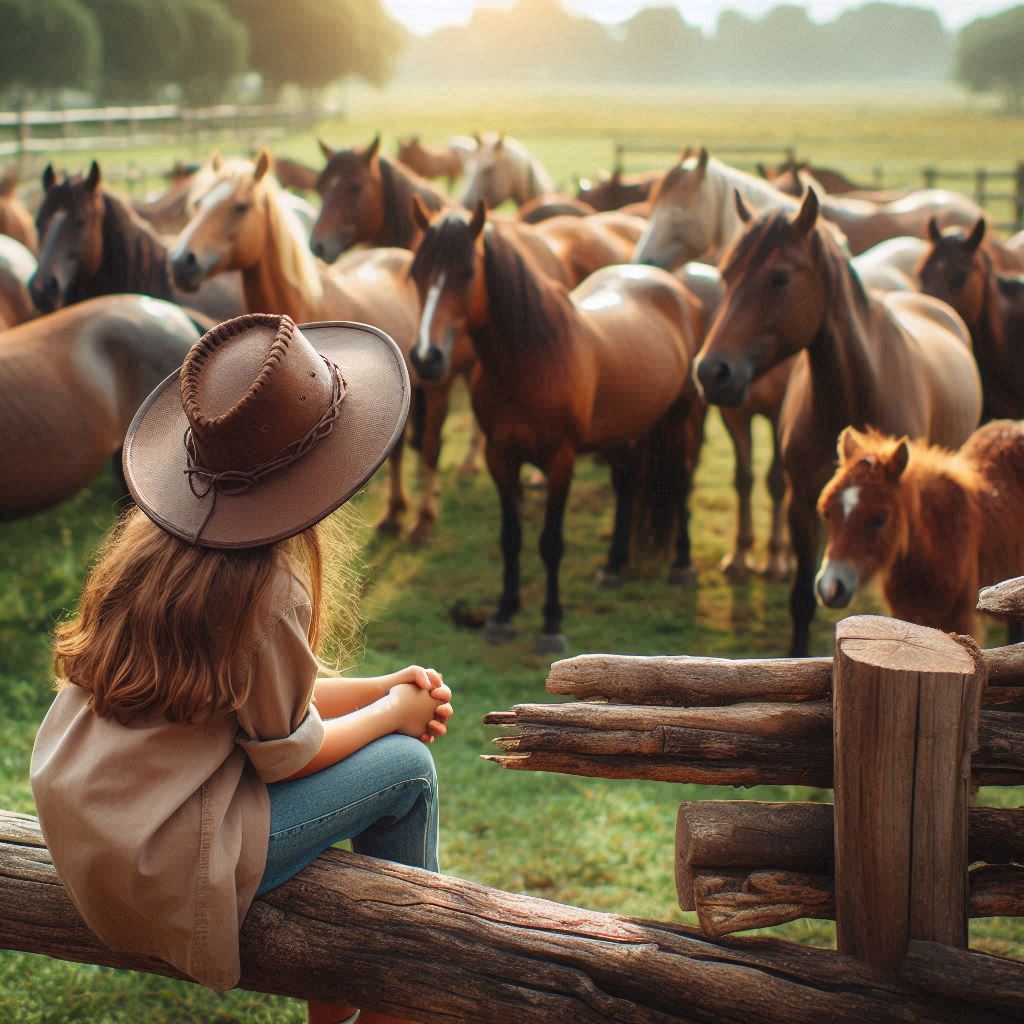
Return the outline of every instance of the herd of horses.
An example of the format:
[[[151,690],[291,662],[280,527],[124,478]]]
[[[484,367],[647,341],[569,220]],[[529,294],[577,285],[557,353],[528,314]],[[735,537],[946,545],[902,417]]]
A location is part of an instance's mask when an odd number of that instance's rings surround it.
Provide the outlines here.
[[[137,405],[209,325],[243,312],[285,312],[297,321],[350,320],[372,323],[391,334],[406,355],[416,395],[408,440],[419,452],[422,484],[411,541],[428,541],[438,522],[441,436],[455,378],[468,384],[476,424],[460,472],[474,472],[481,444],[500,502],[504,586],[487,634],[496,640],[511,634],[520,604],[522,470],[527,463],[543,474],[547,494],[539,549],[547,574],[540,649],[563,649],[559,568],[565,550],[563,524],[576,458],[593,452],[610,468],[615,522],[600,585],[616,586],[637,547],[665,554],[671,583],[693,581],[688,502],[710,404],[718,406],[734,448],[739,511],[735,542],[718,567],[736,581],[754,571],[752,419],[768,418],[775,447],[768,479],[773,515],[765,574],[780,580],[791,574],[792,656],[806,656],[816,603],[842,608],[875,575],[894,613],[931,626],[979,634],[972,597],[980,586],[1024,571],[1024,425],[1024,234],[999,242],[970,198],[942,190],[871,192],[828,170],[793,164],[755,176],[691,149],[661,173],[583,180],[576,195],[557,194],[547,170],[516,140],[497,133],[434,149],[408,138],[392,160],[379,142],[336,150],[321,142],[324,167],[216,155],[203,166],[176,169],[164,194],[134,205],[106,187],[96,162],[84,173],[58,176],[48,165],[34,219],[22,208],[12,184],[0,189],[0,416],[10,452],[0,479],[0,519],[27,515],[70,496],[115,455]],[[391,455],[384,533],[402,533],[410,503],[402,478],[404,439]],[[466,178],[457,199],[430,180]],[[317,194],[319,209],[288,190],[287,185]],[[819,570],[824,522],[829,542]]]

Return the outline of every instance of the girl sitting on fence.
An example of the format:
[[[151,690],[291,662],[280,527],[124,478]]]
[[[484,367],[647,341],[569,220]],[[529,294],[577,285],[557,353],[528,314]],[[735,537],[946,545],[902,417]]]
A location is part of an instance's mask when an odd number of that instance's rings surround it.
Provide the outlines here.
[[[252,900],[290,879],[330,845],[351,837],[355,851],[437,871],[437,795],[429,743],[446,732],[451,694],[436,671],[413,666],[376,679],[318,678],[317,650],[332,618],[330,516],[377,470],[404,428],[410,387],[401,353],[390,339],[370,328],[333,324],[297,328],[288,318],[254,313],[222,324],[193,346],[180,372],[157,389],[137,413],[124,444],[124,474],[138,506],[116,527],[85,584],[77,617],[58,628],[55,649],[58,694],[39,731],[32,757],[32,784],[40,822],[59,875],[87,924],[113,949],[159,957],[192,978],[219,991],[236,985],[240,977],[239,929]],[[311,1022],[394,1020],[349,1007],[310,1003]]]

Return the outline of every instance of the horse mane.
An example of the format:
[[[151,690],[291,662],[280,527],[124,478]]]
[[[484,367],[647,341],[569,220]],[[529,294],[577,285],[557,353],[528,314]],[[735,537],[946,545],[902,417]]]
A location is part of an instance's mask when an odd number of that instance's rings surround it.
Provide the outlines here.
[[[445,200],[441,193],[426,180],[411,170],[391,161],[385,154],[379,154],[378,159],[383,189],[384,222],[391,227],[396,245],[406,248],[410,245],[417,231],[416,225],[412,217],[412,199],[418,194],[430,211],[437,212],[445,206]]]
[[[147,222],[137,214],[125,198],[103,189],[105,210],[103,222],[103,263],[110,291],[136,292],[162,299],[172,299],[173,292],[167,265],[167,247]]]

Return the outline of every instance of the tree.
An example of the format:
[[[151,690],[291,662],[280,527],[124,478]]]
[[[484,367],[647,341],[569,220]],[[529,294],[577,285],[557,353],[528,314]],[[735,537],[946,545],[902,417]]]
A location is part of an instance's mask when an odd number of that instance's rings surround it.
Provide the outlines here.
[[[246,70],[249,44],[247,29],[217,0],[178,0],[179,9],[184,20],[187,43],[180,52],[175,72],[187,101],[194,104],[213,103],[220,99],[233,78]]]
[[[1017,6],[990,17],[978,19],[964,27],[958,35],[954,77],[973,92],[998,91],[1004,95],[1008,112],[1017,115],[1024,113],[1024,61],[1021,56],[1024,51],[1024,6]]]
[[[651,7],[639,10],[621,26],[623,35],[617,59],[631,79],[644,79],[658,81],[676,81],[697,77],[701,71],[705,38],[700,30],[687,24],[676,7]]]
[[[376,85],[389,77],[393,60],[402,40],[401,29],[384,11],[379,0],[292,0],[288,4],[277,0],[226,0],[226,6],[249,32],[250,63],[272,90],[286,83],[316,89],[355,73]]]
[[[99,65],[101,45],[99,28],[94,17],[78,0],[0,0],[0,89],[9,89],[22,93],[26,90],[46,91],[67,88],[87,89],[93,84]]]

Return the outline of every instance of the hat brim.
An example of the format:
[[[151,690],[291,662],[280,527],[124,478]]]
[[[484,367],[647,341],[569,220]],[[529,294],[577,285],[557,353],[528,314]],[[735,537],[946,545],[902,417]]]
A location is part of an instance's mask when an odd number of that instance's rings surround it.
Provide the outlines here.
[[[186,475],[187,457],[183,439],[188,423],[182,406],[179,370],[162,382],[138,410],[125,437],[122,460],[125,479],[133,499],[148,517],[165,530],[189,542],[212,548],[249,548],[273,543],[297,534],[329,515],[353,496],[379,468],[402,434],[410,405],[410,379],[400,349],[388,335],[371,326],[348,322],[320,322],[298,326],[311,345],[339,367],[347,390],[332,431],[297,461],[270,475],[249,490],[239,494],[212,493],[197,498]]]

